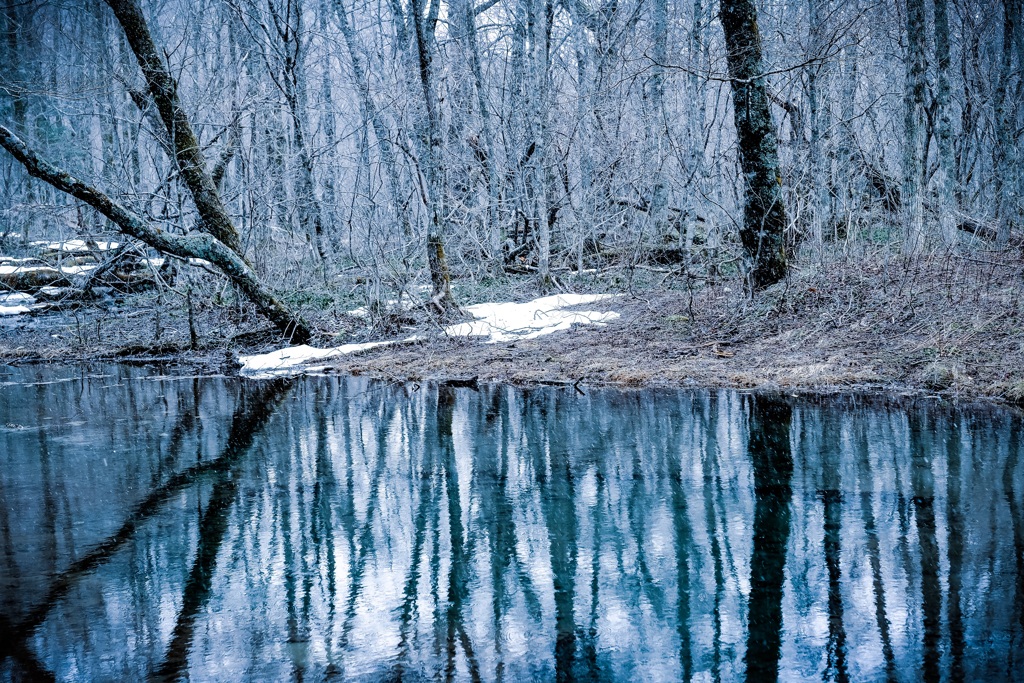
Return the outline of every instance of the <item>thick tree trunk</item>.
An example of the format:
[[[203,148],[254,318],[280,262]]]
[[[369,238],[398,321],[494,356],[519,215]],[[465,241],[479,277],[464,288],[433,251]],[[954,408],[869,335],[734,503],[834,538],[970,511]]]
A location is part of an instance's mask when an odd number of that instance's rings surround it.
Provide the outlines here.
[[[0,126],[0,144],[25,167],[29,174],[43,180],[59,190],[71,195],[91,206],[109,219],[123,232],[162,252],[185,258],[195,258],[209,261],[229,278],[283,334],[296,343],[306,343],[311,337],[310,330],[302,320],[293,313],[261,282],[252,268],[237,252],[209,234],[194,231],[182,236],[174,235],[146,223],[143,218],[100,191],[40,158],[7,128]]]
[[[772,285],[785,277],[787,266],[785,235],[787,219],[782,200],[776,132],[771,115],[762,66],[762,50],[754,0],[721,0],[720,15],[726,42],[729,73],[732,85],[735,125],[739,141],[740,161],[745,184],[744,221],[739,234],[749,262],[749,286],[753,292]]]
[[[153,39],[141,9],[135,0],[106,0],[122,27],[129,44],[137,59],[173,148],[173,152],[182,177],[192,196],[201,220],[201,228],[240,255],[242,251],[239,236],[224,206],[208,169],[200,144],[178,95],[177,85]]]

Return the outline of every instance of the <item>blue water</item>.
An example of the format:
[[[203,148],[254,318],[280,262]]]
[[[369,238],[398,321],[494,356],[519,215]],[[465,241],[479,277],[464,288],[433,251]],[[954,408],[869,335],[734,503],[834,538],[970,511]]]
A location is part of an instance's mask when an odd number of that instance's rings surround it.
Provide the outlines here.
[[[384,680],[731,681],[1024,681],[1024,482],[1020,419],[1009,412],[923,405],[896,407],[860,400],[820,402],[722,392],[674,392],[389,385],[338,376],[269,381],[162,376],[153,368],[0,367],[0,680],[380,681]]]

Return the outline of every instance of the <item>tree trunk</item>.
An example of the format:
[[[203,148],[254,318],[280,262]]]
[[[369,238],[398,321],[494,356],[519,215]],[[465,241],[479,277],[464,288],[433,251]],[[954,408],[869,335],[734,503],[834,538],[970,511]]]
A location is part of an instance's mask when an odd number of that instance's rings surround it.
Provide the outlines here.
[[[854,27],[851,31],[849,44],[844,47],[840,100],[840,116],[841,120],[837,148],[837,169],[840,206],[835,217],[847,222],[847,235],[849,235],[849,225],[854,219],[854,214],[857,209],[857,202],[855,198],[855,183],[862,170],[859,163],[855,161],[857,142],[854,127],[856,112],[856,98],[859,74],[858,62],[860,33]],[[848,11],[855,16],[859,11],[859,2],[854,0],[848,4]]]
[[[208,169],[200,144],[178,96],[177,85],[154,42],[142,11],[135,0],[106,0],[119,22],[144,74],[150,92],[167,132],[182,177],[192,196],[201,220],[201,228],[241,256],[242,250],[239,236],[224,206]]]
[[[668,186],[666,182],[664,168],[668,143],[668,134],[664,94],[665,66],[667,62],[668,14],[668,0],[655,0],[652,9],[652,32],[653,62],[650,85],[651,110],[649,114],[648,131],[652,153],[653,174],[649,215],[653,230],[656,239],[661,239],[667,229]]]
[[[809,148],[811,172],[810,203],[812,235],[816,245],[820,245],[826,228],[831,222],[831,210],[829,196],[831,182],[828,152],[828,142],[830,126],[827,103],[829,92],[828,68],[822,61],[828,50],[825,40],[824,17],[830,14],[827,0],[810,0],[809,7],[810,20],[809,53],[808,57],[811,62],[807,68],[807,88],[810,125],[810,144]]]
[[[112,221],[123,232],[162,252],[185,258],[196,258],[209,261],[228,277],[282,333],[296,343],[304,343],[310,340],[311,334],[305,323],[274,296],[272,292],[261,282],[252,268],[238,253],[211,235],[196,231],[181,236],[172,234],[147,224],[141,217],[98,190],[40,158],[7,128],[0,126],[0,144],[25,167],[29,174],[88,204]]]
[[[709,9],[702,0],[694,0],[692,12],[692,26],[689,37],[689,61],[691,68],[688,78],[686,131],[687,135],[687,158],[690,166],[686,170],[689,180],[685,198],[685,212],[681,219],[679,242],[689,269],[692,263],[692,248],[697,216],[703,212],[699,198],[704,196],[708,170],[706,162],[705,130],[707,121],[707,81],[697,73],[707,62],[707,46],[705,27],[708,22],[706,16]]]
[[[318,196],[312,155],[306,130],[306,123],[308,115],[303,58],[304,53],[301,3],[293,0],[286,3],[282,13],[273,3],[267,3],[281,48],[277,51],[282,58],[280,79],[274,78],[284,96],[291,122],[292,140],[298,153],[297,183],[295,201],[300,223],[308,231],[324,270],[323,277],[327,277],[329,257],[324,227],[322,206]],[[268,68],[274,68],[267,58]]]
[[[905,57],[906,77],[904,107],[903,191],[902,196],[905,227],[905,252],[914,253],[923,246],[924,238],[922,185],[924,174],[922,119],[925,104],[926,72],[925,47],[925,16],[923,3],[912,1],[907,4],[907,52]]]
[[[1016,124],[1011,87],[1013,76],[1013,55],[1016,36],[1020,30],[1020,0],[1004,0],[1003,40],[1000,69],[995,96],[996,138],[995,161],[995,174],[996,210],[999,222],[998,233],[998,244],[1005,244],[1016,225],[1018,213],[1017,202],[1017,146],[1014,137]]]
[[[535,151],[533,155],[534,183],[534,222],[538,229],[538,285],[541,292],[546,293],[552,286],[550,266],[552,216],[551,185],[549,181],[549,165],[554,156],[550,152],[551,140],[549,120],[550,69],[549,64],[550,57],[551,23],[554,12],[551,0],[535,0],[532,42],[532,66],[534,81],[534,94],[532,100],[532,110]]]
[[[499,222],[499,201],[501,185],[498,173],[493,127],[490,109],[487,100],[476,27],[476,12],[473,0],[462,0],[462,10],[464,14],[466,50],[473,79],[482,130],[481,141],[483,164],[487,179],[488,201],[486,214],[488,223],[487,230],[493,252],[493,262],[491,266],[498,272],[502,271],[503,261],[501,254],[501,234]]]
[[[432,286],[431,303],[444,313],[459,309],[450,291],[450,275],[445,254],[443,237],[445,188],[439,104],[436,94],[432,61],[433,23],[436,18],[424,16],[421,0],[411,0],[410,5],[411,20],[413,25],[418,71],[424,101],[425,121],[421,122],[420,149],[420,162],[425,180],[428,219],[427,236],[427,254]]]
[[[934,0],[935,47],[937,81],[935,95],[936,121],[936,137],[939,164],[937,182],[940,233],[946,244],[953,244],[956,239],[956,214],[958,209],[956,199],[958,182],[954,160],[950,106],[950,85],[949,74],[951,59],[948,8],[948,0]]]
[[[784,279],[787,267],[787,257],[785,244],[786,212],[782,202],[776,131],[772,120],[762,67],[762,50],[754,0],[721,0],[720,16],[726,43],[728,66],[733,94],[734,120],[739,140],[740,162],[744,178],[744,218],[740,236],[749,264],[749,285],[752,291],[758,291]]]
[[[403,236],[408,240],[413,239],[413,228],[401,196],[401,186],[396,156],[389,131],[383,118],[378,109],[369,89],[369,81],[356,35],[349,19],[343,0],[333,0],[333,5],[337,14],[341,32],[348,50],[353,73],[354,84],[367,118],[375,135],[386,182],[396,211],[396,218],[401,227]]]

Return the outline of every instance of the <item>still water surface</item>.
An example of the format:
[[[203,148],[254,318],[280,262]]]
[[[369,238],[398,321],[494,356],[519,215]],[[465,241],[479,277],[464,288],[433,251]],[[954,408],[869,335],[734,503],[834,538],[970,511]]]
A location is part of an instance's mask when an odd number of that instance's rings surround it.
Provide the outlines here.
[[[634,392],[384,385],[350,377],[260,381],[163,377],[154,370],[110,366],[86,370],[48,367],[0,368],[0,680],[172,680],[765,681],[1024,681],[1024,472],[1019,418],[995,410],[980,414],[930,407],[911,410],[748,397],[732,392]]]

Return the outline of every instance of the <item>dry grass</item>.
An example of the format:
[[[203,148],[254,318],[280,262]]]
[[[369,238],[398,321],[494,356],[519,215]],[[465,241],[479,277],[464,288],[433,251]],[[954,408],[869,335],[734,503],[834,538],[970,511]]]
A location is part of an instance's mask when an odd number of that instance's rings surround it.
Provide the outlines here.
[[[797,266],[787,280],[751,299],[744,294],[739,279],[720,281],[693,292],[656,288],[624,295],[603,305],[623,315],[607,327],[582,327],[529,341],[491,345],[440,336],[438,326],[421,316],[418,332],[429,339],[419,344],[387,348],[337,360],[336,370],[402,381],[462,377],[509,383],[606,384],[625,386],[715,386],[810,391],[865,390],[938,394],[949,397],[1024,401],[1024,325],[1022,264],[1003,254],[976,253],[908,258],[878,255]],[[77,321],[65,316],[36,320],[30,329],[0,328],[0,359],[63,359],[123,355],[125,348],[162,346],[163,354],[220,370],[227,351],[264,349],[281,342],[243,311],[203,310],[198,318],[205,350],[190,355],[184,312],[171,310],[162,315],[163,333],[156,339],[157,311],[152,307],[134,317],[106,318],[102,312],[79,312]],[[350,340],[358,322],[328,315],[319,321],[321,329],[345,330]],[[90,343],[98,319],[100,331]]]

